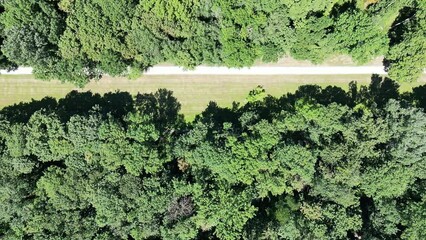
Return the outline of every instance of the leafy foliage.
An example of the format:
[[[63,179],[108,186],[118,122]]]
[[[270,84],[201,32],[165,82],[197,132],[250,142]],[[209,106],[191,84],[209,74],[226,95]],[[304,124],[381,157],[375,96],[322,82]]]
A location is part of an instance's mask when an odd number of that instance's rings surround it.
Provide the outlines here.
[[[185,123],[179,113],[180,105],[170,91],[162,89],[152,94],[139,94],[133,98],[127,93],[108,93],[102,96],[96,94],[72,92],[58,101],[50,98],[7,107],[0,111],[0,237],[7,239],[282,239],[420,239],[424,238],[426,155],[426,119],[425,108],[421,108],[425,95],[424,86],[400,96],[396,82],[375,76],[370,86],[358,88],[355,83],[351,83],[348,92],[335,87],[302,86],[295,93],[276,98],[267,95],[261,85],[250,92],[245,104],[227,110],[212,103],[191,123]]]
[[[417,8],[405,8],[401,10],[401,15],[393,26],[390,32],[392,43],[388,53],[385,57],[385,65],[389,70],[389,76],[393,79],[400,79],[400,81],[409,82],[414,81],[419,78],[422,74],[426,65],[426,3],[423,1],[419,1],[413,4]]]
[[[385,56],[385,67],[392,78],[401,81],[414,81],[419,78],[425,66],[425,3],[420,0],[299,0],[241,1],[221,0],[217,1],[203,0],[102,0],[8,0],[0,2],[1,49],[0,62],[3,68],[12,69],[18,65],[32,66],[37,77],[43,79],[57,79],[83,86],[91,79],[97,79],[103,74],[114,76],[126,75],[134,79],[151,66],[164,62],[172,63],[190,69],[202,64],[235,67],[251,66],[258,60],[273,62],[287,56],[316,63],[320,63],[335,55],[350,55],[357,64],[363,64],[378,56]]]

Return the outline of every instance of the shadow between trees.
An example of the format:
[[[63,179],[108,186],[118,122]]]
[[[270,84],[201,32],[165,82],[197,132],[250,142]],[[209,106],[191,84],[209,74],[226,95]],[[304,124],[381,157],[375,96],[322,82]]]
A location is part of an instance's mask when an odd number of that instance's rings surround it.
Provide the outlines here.
[[[334,103],[351,107],[361,104],[371,109],[383,108],[390,99],[399,100],[404,104],[426,109],[426,85],[416,87],[410,92],[400,93],[399,88],[399,84],[388,78],[377,75],[373,75],[369,86],[358,86],[356,82],[349,82],[348,92],[337,86],[328,86],[324,88],[317,85],[305,85],[301,86],[293,93],[288,93],[278,98],[270,96],[265,97],[262,101],[249,102],[240,108],[238,108],[238,103],[234,103],[234,108],[222,108],[212,101],[197,119],[209,122],[220,128],[224,122],[238,123],[242,113],[250,111],[262,119],[272,120],[273,116],[284,110],[292,112],[296,111],[296,106],[298,101],[303,101],[307,103],[315,104],[328,105]]]
[[[165,125],[173,118],[178,117],[181,105],[173,95],[172,97],[172,92],[164,89],[160,89],[156,93],[144,94],[136,94],[135,101],[129,92],[109,92],[102,95],[97,93],[72,91],[63,98],[57,100],[51,97],[46,97],[40,100],[33,100],[30,102],[23,102],[6,107],[0,110],[0,114],[8,121],[16,123],[22,123],[27,122],[34,112],[41,110],[48,112],[55,112],[63,122],[67,122],[71,116],[78,115],[85,115],[90,114],[91,110],[95,110],[105,117],[109,114],[116,118],[120,119],[129,112],[136,110],[140,110],[145,114],[151,115],[154,119],[158,119],[158,125]]]
[[[337,86],[328,86],[324,88],[317,85],[302,85],[293,93],[288,93],[278,98],[267,96],[260,101],[247,102],[243,107],[235,101],[232,108],[219,107],[215,102],[210,102],[204,111],[197,117],[195,121],[202,119],[220,127],[225,122],[238,123],[242,112],[253,111],[262,118],[271,119],[271,116],[284,110],[289,111],[295,111],[296,102],[300,100],[315,104],[328,105],[332,103],[353,107],[358,104],[362,104],[370,108],[382,107],[392,98],[420,108],[426,109],[426,85],[415,87],[411,92],[399,93],[399,84],[389,78],[373,75],[369,86],[358,86],[356,82],[350,82],[348,92]],[[164,130],[178,119],[183,123],[184,116],[180,113],[181,105],[173,95],[173,92],[165,89],[159,89],[156,93],[150,93],[138,94],[133,98],[129,92],[109,92],[102,95],[97,93],[72,91],[63,98],[57,100],[51,97],[46,97],[40,100],[33,100],[29,102],[23,102],[6,107],[0,110],[1,117],[13,123],[26,123],[35,111],[43,110],[49,112],[55,112],[63,122],[67,122],[72,115],[87,115],[91,110],[95,110],[105,117],[109,114],[116,118],[121,119],[129,112],[137,110],[153,118],[160,129]]]

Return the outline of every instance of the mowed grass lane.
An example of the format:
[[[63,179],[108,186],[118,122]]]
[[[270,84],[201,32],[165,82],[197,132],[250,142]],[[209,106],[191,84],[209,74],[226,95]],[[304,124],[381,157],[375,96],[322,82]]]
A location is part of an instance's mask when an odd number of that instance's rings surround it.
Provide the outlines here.
[[[182,112],[188,120],[194,119],[195,115],[202,112],[210,101],[215,101],[221,106],[227,107],[232,105],[232,101],[243,102],[250,91],[260,84],[266,89],[268,94],[275,96],[280,96],[286,93],[295,91],[299,86],[307,84],[316,84],[324,87],[330,85],[341,87],[346,90],[350,81],[356,81],[361,85],[366,85],[370,83],[371,75],[330,75],[312,76],[308,75],[304,76],[229,76],[181,76],[145,76],[137,80],[129,80],[126,78],[116,78],[106,77],[96,82],[92,82],[82,89],[77,88],[71,84],[64,84],[57,81],[53,81],[47,82],[34,79],[32,75],[0,75],[0,108],[20,102],[27,102],[33,99],[38,100],[46,96],[58,98],[64,97],[67,93],[73,90],[83,91],[90,91],[94,93],[102,93],[120,91],[126,91],[132,94],[154,92],[160,88],[165,88],[174,92],[174,95],[182,105]],[[410,91],[413,87],[426,83],[426,77],[423,77],[419,82],[401,84],[401,91]]]

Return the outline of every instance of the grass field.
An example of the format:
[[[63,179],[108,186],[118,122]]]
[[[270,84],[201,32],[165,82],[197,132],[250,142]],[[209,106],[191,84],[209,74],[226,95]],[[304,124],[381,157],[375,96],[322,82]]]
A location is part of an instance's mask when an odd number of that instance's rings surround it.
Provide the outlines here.
[[[72,90],[85,91],[91,91],[95,93],[101,93],[119,91],[127,91],[133,94],[153,92],[160,88],[164,88],[172,90],[182,105],[182,112],[189,120],[202,111],[207,105],[209,101],[215,101],[221,106],[231,106],[232,101],[243,102],[249,91],[258,85],[262,85],[268,93],[274,96],[280,96],[288,92],[294,92],[300,85],[311,84],[316,84],[322,86],[334,85],[347,89],[348,83],[353,80],[365,85],[370,83],[370,75],[310,76],[203,76],[146,76],[137,80],[129,80],[126,78],[113,78],[105,77],[99,81],[90,83],[84,89],[79,89],[70,84],[65,84],[55,81],[47,82],[36,80],[30,75],[13,76],[9,75],[0,75],[0,108],[16,103],[28,101],[32,99],[40,99],[46,96],[50,96],[56,98],[63,97]],[[426,76],[420,82],[401,85],[401,91],[409,91],[413,87],[426,83]]]

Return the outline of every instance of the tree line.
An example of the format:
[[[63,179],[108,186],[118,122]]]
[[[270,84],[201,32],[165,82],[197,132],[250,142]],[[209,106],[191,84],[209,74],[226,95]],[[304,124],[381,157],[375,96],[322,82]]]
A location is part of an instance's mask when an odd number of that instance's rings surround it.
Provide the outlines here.
[[[397,84],[393,81],[375,76],[369,86],[358,87],[355,83],[350,83],[348,92],[336,87],[302,86],[295,92],[277,98],[266,95],[264,89],[259,87],[250,92],[245,103],[234,103],[232,108],[222,108],[213,102],[189,124],[179,112],[180,104],[170,91],[163,89],[151,94],[139,94],[133,97],[125,92],[99,94],[72,92],[62,99],[45,98],[41,100],[10,106],[0,110],[0,238],[7,239],[424,239],[426,203],[426,85],[418,87],[409,93],[399,94]]]
[[[405,82],[417,80],[426,65],[426,3],[422,0],[283,0],[258,1],[210,0],[148,0],[144,1],[132,0],[1,0],[0,37],[1,44],[0,67],[33,66],[36,76],[42,79],[58,79],[82,86],[90,80],[98,78],[103,74],[115,76],[124,74],[136,79],[148,67],[166,61],[189,69],[201,64],[235,67],[251,66],[258,60],[273,62],[285,56],[317,63],[336,55],[349,55],[358,64],[366,63],[376,57],[385,56],[384,66],[392,79]]]

